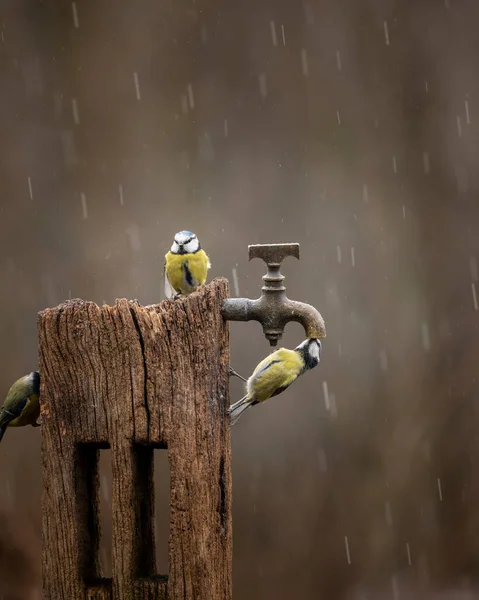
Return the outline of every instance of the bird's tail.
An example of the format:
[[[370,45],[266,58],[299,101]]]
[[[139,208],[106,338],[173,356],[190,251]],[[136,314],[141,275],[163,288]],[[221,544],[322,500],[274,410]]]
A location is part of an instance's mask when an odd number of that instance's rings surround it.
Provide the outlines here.
[[[230,416],[231,422],[231,426],[235,424],[238,419],[245,410],[251,406],[251,402],[247,398],[249,397],[246,395],[228,408],[228,413]]]

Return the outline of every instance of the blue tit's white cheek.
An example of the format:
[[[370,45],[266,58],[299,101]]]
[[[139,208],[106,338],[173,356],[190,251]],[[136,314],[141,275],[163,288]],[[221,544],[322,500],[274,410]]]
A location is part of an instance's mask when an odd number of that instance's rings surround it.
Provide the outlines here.
[[[318,344],[316,343],[312,343],[309,347],[309,353],[312,359],[316,360],[314,361],[319,361],[320,353],[320,349]]]
[[[171,252],[175,254],[177,254],[179,251],[179,246],[177,242],[175,241],[174,241],[171,247]]]
[[[199,248],[199,244],[198,239],[194,238],[184,246],[185,252],[189,254],[195,253]]]

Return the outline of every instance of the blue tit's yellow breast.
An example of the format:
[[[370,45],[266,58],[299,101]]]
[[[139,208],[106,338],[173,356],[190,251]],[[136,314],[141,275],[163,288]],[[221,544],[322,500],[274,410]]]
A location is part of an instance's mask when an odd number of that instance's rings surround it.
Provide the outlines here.
[[[165,267],[166,275],[172,288],[177,292],[184,294],[188,294],[195,290],[198,286],[205,283],[209,266],[209,260],[204,250],[200,250],[193,254],[175,254],[168,252],[165,257]]]
[[[249,396],[259,402],[265,401],[276,393],[281,389],[287,387],[298,377],[302,370],[305,362],[297,351],[281,348],[262,360],[256,368],[248,384],[248,390]]]

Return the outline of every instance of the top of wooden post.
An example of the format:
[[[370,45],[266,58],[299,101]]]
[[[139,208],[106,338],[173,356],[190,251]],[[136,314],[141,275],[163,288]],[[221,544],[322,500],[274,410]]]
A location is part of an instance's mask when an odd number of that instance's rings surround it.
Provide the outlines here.
[[[227,281],[219,278],[187,297],[146,307],[127,300],[117,300],[115,306],[102,306],[76,299],[38,313],[41,384],[42,436],[44,488],[43,501],[43,570],[44,600],[73,599],[152,600],[156,599],[181,600],[227,600],[231,598],[231,490],[229,426],[226,410],[229,403],[228,383],[229,343],[227,327],[221,316],[221,306],[228,293]],[[153,448],[167,448],[170,462],[170,529],[168,578],[155,575],[153,511]],[[98,518],[98,450],[109,446],[112,452],[112,523],[113,529],[112,580],[102,579],[98,564],[99,525]]]

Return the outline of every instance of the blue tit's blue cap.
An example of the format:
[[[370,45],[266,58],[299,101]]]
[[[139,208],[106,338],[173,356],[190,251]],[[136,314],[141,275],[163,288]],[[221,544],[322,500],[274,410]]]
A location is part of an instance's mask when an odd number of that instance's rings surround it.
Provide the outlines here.
[[[182,230],[184,231],[178,232],[175,236],[175,241],[179,244],[183,244],[190,240],[197,237],[196,236],[193,232],[186,230]]]

